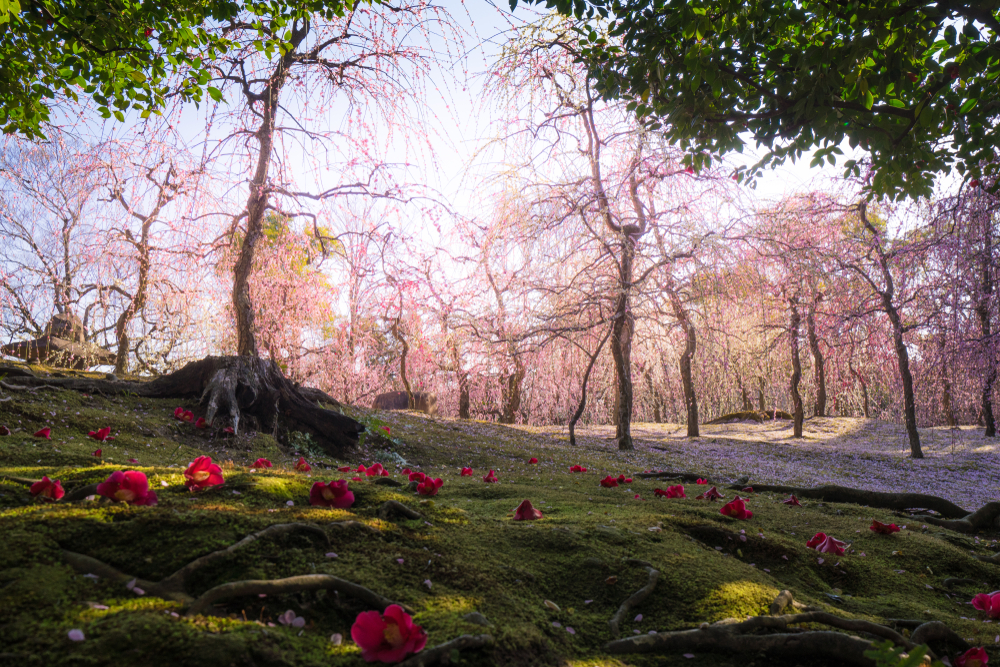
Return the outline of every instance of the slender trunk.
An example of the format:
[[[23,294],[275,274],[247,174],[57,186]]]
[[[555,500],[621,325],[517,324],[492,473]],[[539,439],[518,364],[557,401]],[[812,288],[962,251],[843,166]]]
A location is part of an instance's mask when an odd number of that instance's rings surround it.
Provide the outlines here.
[[[390,331],[394,338],[400,343],[402,348],[400,356],[400,376],[404,386],[405,391],[407,395],[408,409],[412,410],[415,409],[415,399],[407,375],[406,361],[408,354],[409,346],[399,327],[401,319],[397,317],[391,326]]]
[[[952,428],[957,427],[957,422],[953,404],[952,390],[952,386],[949,375],[949,369],[947,361],[946,336],[943,332],[939,337],[939,353],[941,360],[941,380],[942,386],[941,403],[941,407],[944,418],[945,424]]]
[[[742,411],[748,412],[752,410],[752,405],[750,399],[749,394],[740,374],[737,372],[737,382],[741,394],[742,408],[741,406]]]
[[[150,263],[150,251],[148,243],[148,226],[144,225],[140,244],[135,245],[139,252],[139,270],[136,289],[128,306],[117,318],[115,328],[118,344],[114,372],[121,375],[128,371],[128,356],[130,340],[127,331],[128,324],[134,315],[142,310],[145,304],[148,290],[148,278]]]
[[[456,374],[459,390],[459,419],[470,419],[470,397],[468,377],[468,373],[462,369],[460,350],[457,343],[452,336],[449,343],[452,369]]]
[[[819,293],[815,293],[807,312],[807,330],[809,345],[814,361],[816,392],[815,416],[821,417],[825,416],[827,399],[825,376],[825,361],[820,347],[815,325],[815,318],[816,306],[822,297]]]
[[[759,380],[758,393],[758,408],[761,413],[765,412],[765,396],[764,394],[765,380],[762,375],[757,379]]]
[[[261,122],[254,135],[259,144],[256,168],[251,180],[246,212],[247,218],[247,228],[234,269],[233,300],[237,338],[237,355],[242,356],[259,356],[254,323],[254,315],[249,283],[256,248],[263,235],[263,220],[269,197],[267,181],[273,146],[280,92],[288,77],[288,71],[295,58],[296,49],[310,31],[308,21],[293,26],[290,38],[290,49],[276,64],[263,91],[255,100],[260,102],[259,111]]]
[[[634,318],[630,306],[630,297],[634,251],[633,241],[624,234],[621,246],[621,263],[619,269],[619,294],[615,304],[616,308],[611,329],[611,351],[615,366],[617,391],[616,410],[616,438],[619,450],[634,450],[630,429],[633,407],[633,386],[631,374],[631,346],[634,327]]]
[[[692,362],[696,351],[697,344],[696,331],[688,313],[684,307],[676,290],[671,286],[667,286],[665,291],[670,301],[674,315],[685,334],[685,347],[680,357],[679,364],[686,411],[687,437],[700,437],[697,399],[693,384]]]
[[[870,405],[867,384],[862,375],[853,367],[853,363],[849,360],[848,364],[850,373],[857,380],[861,387],[863,396],[863,414],[866,419],[870,417]]]
[[[985,374],[981,397],[981,412],[985,427],[984,436],[989,437],[996,437],[996,425],[992,407],[993,388],[997,378],[995,347],[992,340],[992,330],[990,316],[990,304],[994,290],[993,282],[992,239],[992,215],[981,215],[983,222],[983,249],[980,266],[981,296],[976,305],[976,311],[979,319],[984,356]]]
[[[655,387],[652,377],[652,367],[650,367],[644,375],[644,378],[651,396],[653,405],[653,415],[654,423],[661,423],[661,403],[659,394]]]
[[[518,410],[520,409],[521,397],[521,385],[525,375],[525,370],[522,362],[519,356],[514,356],[514,371],[507,377],[501,390],[502,396],[502,411],[500,423],[511,424],[515,423]]]
[[[799,385],[801,378],[801,367],[799,351],[799,334],[801,318],[798,308],[798,301],[797,297],[791,297],[789,301],[790,313],[790,322],[789,331],[792,371],[790,382],[790,392],[793,405],[793,437],[800,438],[803,434],[803,420],[804,414],[802,398],[799,392]]]
[[[582,415],[586,407],[587,393],[587,386],[591,372],[600,353],[605,343],[611,334],[610,328],[608,333],[603,337],[598,347],[590,357],[589,362],[584,374],[581,385],[581,396],[577,408],[571,417],[568,424],[570,446],[571,445],[575,446],[576,442],[575,437],[575,426]]]

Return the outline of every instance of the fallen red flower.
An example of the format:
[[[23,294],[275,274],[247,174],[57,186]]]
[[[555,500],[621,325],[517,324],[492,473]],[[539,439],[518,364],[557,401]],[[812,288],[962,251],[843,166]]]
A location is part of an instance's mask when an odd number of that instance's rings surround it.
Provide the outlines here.
[[[715,500],[724,498],[724,496],[719,492],[715,486],[712,486],[710,489],[697,496],[696,495],[696,499]]]
[[[9,428],[5,425],[0,425],[0,436],[7,436],[11,434],[11,432]]]
[[[134,458],[130,458],[129,461],[129,462],[133,464],[138,465],[139,463],[138,459]]]
[[[488,474],[488,475],[483,477],[483,481],[487,483],[494,483],[499,482],[495,474],[494,470],[491,469]]]
[[[343,473],[351,472],[352,468],[349,466],[343,466],[338,468],[338,472],[339,471]]]
[[[579,465],[573,465],[575,466],[571,466],[569,470],[572,472],[584,473],[587,472],[587,468],[583,467]]]
[[[110,435],[111,429],[110,427],[105,427],[95,431],[90,431],[87,435],[91,438],[102,442],[107,440],[109,435]]]
[[[721,514],[742,520],[746,520],[753,517],[753,512],[746,509],[744,499],[738,497],[723,506],[720,510]]]
[[[443,484],[443,480],[439,478],[433,479],[427,477],[424,481],[418,484],[416,490],[419,495],[426,496],[431,496],[436,495]]]
[[[227,435],[234,435],[235,431],[233,427],[226,427],[223,429],[223,433]]]
[[[516,521],[541,519],[544,515],[540,510],[533,508],[530,500],[526,499],[514,510],[514,516],[512,520]]]
[[[359,482],[364,481],[364,479],[356,476],[351,478],[352,481],[356,481]]]
[[[419,471],[415,472],[411,472],[408,476],[408,481],[415,481],[422,482],[428,477],[425,473]]]
[[[975,647],[968,650],[960,656],[956,657],[953,662],[954,667],[985,667],[988,663],[988,655],[983,647]]]
[[[390,427],[386,426],[385,427],[381,427],[386,433],[386,435],[390,435],[391,434],[391,430]]]
[[[411,471],[409,468],[404,468],[401,472],[401,474],[408,475],[412,472]]]
[[[102,449],[97,449],[99,450],[95,450],[92,454],[92,456],[97,457],[101,457],[102,455]]]
[[[203,417],[199,417],[195,423],[195,427],[199,429],[207,429],[210,425]]]
[[[460,476],[473,476],[473,469],[470,467],[463,467],[461,470]]]
[[[305,461],[304,457],[300,457],[299,461],[294,466],[295,470],[302,472],[310,472],[312,469],[310,465]]]
[[[614,488],[618,486],[618,480],[609,475],[600,481],[600,485],[605,488]]]
[[[375,463],[374,465],[364,471],[366,477],[371,476],[383,476],[388,475],[387,471],[384,468],[380,463]]]
[[[754,491],[752,487],[744,487],[742,490],[742,492],[750,493],[754,493]]]
[[[386,663],[396,663],[402,661],[408,654],[420,652],[426,644],[427,635],[420,626],[414,625],[411,617],[400,606],[393,604],[385,609],[384,615],[376,611],[367,611],[359,614],[351,628],[351,637],[361,650],[363,659],[367,662],[380,661]]]
[[[192,412],[188,411],[181,407],[175,408],[174,415],[175,419],[186,422],[190,422],[194,421],[194,416]]]
[[[155,505],[158,501],[155,492],[149,490],[148,480],[144,473],[136,471],[115,471],[103,482],[97,485],[97,494],[119,502],[126,502],[135,505]]]
[[[30,486],[29,491],[32,496],[39,496],[45,500],[50,501],[56,501],[62,498],[65,493],[63,488],[59,480],[52,481],[47,476],[43,476],[42,480],[36,482]]]
[[[340,509],[345,509],[351,507],[355,500],[355,496],[348,488],[348,480],[336,480],[328,483],[318,482],[314,483],[310,490],[309,499],[310,504],[316,506],[323,506],[334,507]]]
[[[212,463],[211,457],[205,456],[199,456],[194,460],[184,472],[185,484],[191,491],[199,490],[216,485],[222,484],[224,480],[222,474],[222,470],[220,466]]]
[[[258,458],[254,463],[252,467],[256,469],[261,468],[269,468],[273,467],[272,462],[265,458]]]
[[[667,490],[659,489],[654,489],[654,495],[664,497],[669,499],[672,498],[686,498],[684,487],[681,485],[668,486]]]
[[[801,504],[797,498],[793,493],[790,497],[782,501],[781,503],[796,506],[801,506]]]
[[[363,464],[359,464],[355,472],[362,473],[366,473],[367,469],[365,465]]]
[[[806,546],[819,552],[828,553],[832,553],[836,555],[843,555],[845,552],[846,543],[826,535],[821,532],[816,534],[813,538],[806,542]]]
[[[988,594],[977,594],[972,601],[972,606],[976,609],[985,612],[991,618],[996,618],[1000,617],[1000,591],[996,591]]]
[[[42,438],[47,439],[51,439],[50,435],[51,431],[50,427],[45,427],[34,433],[34,437]]]
[[[533,457],[529,459],[528,464],[536,464],[538,463],[538,459],[534,457]]]
[[[869,530],[879,534],[890,534],[901,531],[894,523],[890,524],[882,523],[876,520],[873,520]]]
[[[696,484],[701,485],[707,485],[709,482],[705,479],[700,478],[696,480]]]

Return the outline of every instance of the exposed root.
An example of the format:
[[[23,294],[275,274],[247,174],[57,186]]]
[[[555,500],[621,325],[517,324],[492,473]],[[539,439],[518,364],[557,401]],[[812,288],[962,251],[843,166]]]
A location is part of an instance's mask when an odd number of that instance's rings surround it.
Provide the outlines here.
[[[947,578],[943,580],[943,585],[948,588],[952,588],[956,586],[969,585],[978,585],[982,582],[973,579],[965,578]]]
[[[799,611],[821,611],[819,608],[806,605],[795,600],[791,591],[786,589],[781,591],[769,607],[769,615],[774,616],[781,615],[785,610],[789,606]]]
[[[400,514],[409,519],[416,519],[423,518],[423,515],[395,500],[388,500],[379,507],[378,516],[381,520],[388,520],[388,517],[393,514]]]
[[[990,502],[978,510],[961,518],[955,519],[942,519],[930,516],[920,517],[922,521],[958,532],[971,533],[997,527],[997,521],[1000,516],[1000,502]],[[1000,563],[1000,559],[988,562]],[[979,560],[989,560],[981,558]]]
[[[191,604],[187,611],[188,616],[203,614],[216,602],[239,597],[264,594],[285,594],[302,591],[333,590],[360,600],[373,608],[383,610],[390,605],[397,604],[410,614],[414,612],[400,603],[384,597],[367,588],[346,580],[331,575],[315,574],[297,576],[275,580],[249,580],[226,583],[215,587],[207,591]]]
[[[634,593],[622,603],[609,622],[612,634],[616,638],[620,636],[620,632],[619,625],[626,617],[632,609],[640,604],[651,594],[655,587],[659,577],[659,571],[650,566],[648,563],[642,563],[648,575],[648,579],[647,584]]]
[[[400,663],[398,667],[423,667],[437,663],[450,657],[452,651],[470,650],[492,645],[494,641],[493,637],[487,633],[480,635],[462,635],[455,639],[431,648],[424,650],[412,657]]]
[[[695,482],[699,479],[706,479],[710,485],[719,483],[714,481],[710,477],[691,473],[662,471],[651,473],[635,473],[631,476],[643,479],[657,478],[664,479],[676,479],[688,482]]]
[[[970,645],[960,636],[940,621],[931,621],[920,624],[912,633],[910,639],[915,644],[937,645],[938,649],[945,647],[956,647],[963,652],[969,649]],[[939,654],[947,654],[947,650],[939,650]]]
[[[58,387],[47,384],[42,384],[33,386],[21,385],[14,385],[1,381],[0,382],[0,388],[14,392],[21,392],[25,391],[34,392],[43,389],[54,390],[58,390]]]
[[[793,494],[798,497],[832,502],[849,503],[884,509],[903,510],[911,508],[924,508],[933,510],[946,517],[953,518],[966,517],[970,512],[943,498],[924,494],[908,493],[890,493],[848,488],[837,485],[827,485],[809,488],[780,485],[751,484],[756,492],[776,492],[786,494]],[[922,520],[930,521],[930,517],[922,517]],[[736,489],[736,485],[730,485],[729,488]]]
[[[111,566],[89,556],[69,551],[62,551],[62,557],[75,570],[83,574],[92,574],[107,580],[124,585],[128,582],[135,580],[135,586],[146,592],[165,599],[184,603],[188,603],[193,599],[182,592],[161,590],[157,582],[137,578],[122,572]]]
[[[357,528],[362,529],[368,532],[376,533],[380,532],[378,529],[361,522],[353,520],[345,520],[347,521],[333,522],[326,525],[331,528],[335,528],[340,530],[344,530]]]
[[[59,502],[63,503],[80,501],[90,496],[97,494],[98,483],[83,486],[66,493]]]

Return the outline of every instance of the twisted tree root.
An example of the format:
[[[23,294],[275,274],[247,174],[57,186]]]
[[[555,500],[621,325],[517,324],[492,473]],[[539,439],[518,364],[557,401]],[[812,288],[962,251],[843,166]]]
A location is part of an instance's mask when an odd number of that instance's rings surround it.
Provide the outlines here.
[[[369,589],[349,581],[331,575],[314,574],[296,576],[275,580],[248,580],[226,583],[208,590],[193,602],[186,612],[187,617],[202,614],[216,602],[242,596],[265,594],[284,594],[302,591],[325,590],[334,590],[358,599],[372,607],[383,610],[390,605],[397,604],[410,614],[413,610],[400,603],[380,595]]]
[[[481,648],[493,644],[494,640],[492,636],[488,634],[480,635],[462,635],[454,639],[429,649],[424,650],[399,664],[399,667],[424,667],[441,661],[450,655],[453,650],[465,650]]]
[[[786,589],[781,591],[769,607],[769,615],[774,616],[781,615],[785,609],[789,606],[799,611],[822,611],[818,608],[813,606],[808,606],[795,600],[791,591]]]
[[[134,580],[135,586],[152,595],[187,605],[195,601],[185,590],[188,578],[197,571],[223,558],[263,537],[299,530],[317,533],[328,541],[326,534],[318,527],[311,524],[298,523],[276,524],[248,536],[227,548],[204,555],[181,568],[173,574],[158,582],[146,580],[124,573],[101,561],[89,556],[69,551],[62,551],[64,560],[77,571],[86,574],[95,574],[101,577],[123,585]]]
[[[395,500],[388,500],[380,506],[378,513],[379,520],[387,520],[390,515],[394,513],[400,514],[409,519],[416,519],[423,518],[423,515]]]
[[[353,520],[345,520],[347,521],[333,522],[329,523],[327,527],[343,530],[354,528],[359,528],[369,532],[376,533],[380,532],[378,529],[361,522]]]
[[[96,483],[77,488],[65,494],[63,498],[59,502],[65,503],[78,501],[97,494],[97,490],[98,484]]]
[[[970,645],[961,637],[943,623],[939,621],[931,621],[919,625],[912,633],[910,639],[914,644],[925,644],[929,645],[932,642],[958,646],[963,652],[969,649]]]
[[[647,563],[640,561],[634,561],[634,559],[629,559],[625,562],[632,564],[642,565],[648,576],[647,584],[634,593],[622,603],[609,622],[612,633],[615,638],[620,637],[620,631],[619,626],[622,621],[632,609],[640,604],[651,594],[655,587],[659,577],[659,572]]]

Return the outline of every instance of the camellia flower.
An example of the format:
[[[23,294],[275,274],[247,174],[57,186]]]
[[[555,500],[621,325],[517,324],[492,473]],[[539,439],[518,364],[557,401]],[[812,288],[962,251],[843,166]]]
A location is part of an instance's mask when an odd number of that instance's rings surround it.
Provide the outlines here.
[[[408,475],[412,472],[409,468],[404,468],[401,472],[401,474]]]
[[[605,488],[614,488],[618,486],[618,480],[608,475],[600,481],[600,485]]]
[[[386,435],[387,436],[391,435],[391,431],[390,427],[386,426],[380,428],[385,431]]]
[[[514,516],[512,520],[516,521],[541,519],[543,515],[541,511],[532,507],[530,500],[526,499],[514,510]]]
[[[364,481],[363,478],[355,476],[351,478],[352,481],[356,481],[359,482]]]
[[[972,601],[972,606],[976,609],[985,612],[991,618],[996,618],[1000,617],[1000,591],[995,591],[988,594],[979,594],[974,597]]]
[[[192,491],[198,490],[217,485],[222,484],[224,480],[221,467],[212,463],[212,459],[207,456],[199,456],[194,460],[184,472],[185,481],[185,485]]]
[[[661,489],[654,489],[654,496],[661,496],[665,498],[686,498],[686,494],[682,485],[667,486],[669,487],[665,490]]]
[[[710,489],[697,496],[696,495],[696,499],[714,500],[724,498],[724,496],[719,492],[715,486],[712,486]]]
[[[488,474],[488,475],[483,477],[483,481],[487,483],[496,483],[498,480],[495,474],[494,470],[491,469]]]
[[[98,441],[106,441],[111,431],[111,427],[105,427],[95,431],[90,431],[88,434],[89,437]]]
[[[538,459],[534,457],[533,457],[529,459],[528,463],[531,464],[536,464],[538,463]]]
[[[879,534],[890,534],[901,531],[894,523],[890,524],[885,524],[873,519],[870,529],[872,531]]]
[[[971,648],[960,656],[956,657],[953,662],[954,667],[985,667],[988,663],[988,656],[983,646]]]
[[[782,501],[783,504],[791,505],[796,506],[802,506],[798,499],[793,493],[790,497]]]
[[[742,492],[750,493],[754,493],[754,491],[752,487],[749,486],[742,489]]]
[[[312,470],[311,466],[305,461],[304,457],[300,457],[299,461],[295,465],[295,470],[302,472],[308,472]]]
[[[746,520],[753,517],[753,512],[746,509],[744,499],[738,497],[723,506],[720,510],[721,514],[742,520]]]
[[[227,435],[234,435],[235,431],[233,427],[226,427],[223,429],[223,433]]]
[[[11,434],[11,432],[9,428],[5,425],[0,425],[0,436],[7,436]]]
[[[34,433],[34,437],[42,438],[47,439],[51,439],[50,435],[51,431],[50,427],[45,427]]]
[[[349,466],[341,466],[343,467],[338,467],[338,471],[342,472],[343,473],[347,473],[352,471],[352,468]]]
[[[408,476],[408,481],[415,481],[422,482],[426,479],[427,475],[425,473],[417,471],[418,472],[411,472]]]
[[[355,472],[362,473],[366,473],[367,471],[367,467],[363,464],[359,464]]]
[[[149,490],[148,480],[144,473],[137,471],[115,471],[103,482],[97,485],[97,493],[112,500],[130,503],[134,505],[155,505],[158,501],[155,492]]]
[[[348,480],[336,480],[328,483],[318,482],[314,483],[310,490],[309,499],[310,504],[315,505],[333,507],[340,509],[345,509],[351,507],[355,500],[355,496],[348,488]]]
[[[407,655],[421,651],[426,644],[427,635],[420,626],[414,625],[411,617],[397,604],[387,606],[383,615],[376,611],[367,611],[359,614],[351,628],[351,636],[355,643],[361,648],[362,656],[366,662],[378,661],[391,664],[402,661]]]
[[[45,500],[54,501],[61,499],[65,493],[63,488],[59,480],[52,481],[47,476],[43,476],[42,480],[38,481],[31,485],[29,491],[32,496],[40,497]]]
[[[273,467],[272,462],[265,458],[259,458],[253,463],[253,468],[259,469],[262,468],[269,468]]]
[[[186,422],[194,422],[194,416],[192,412],[186,410],[182,407],[177,407],[174,412],[175,419]]]
[[[195,427],[199,429],[204,429],[209,428],[210,424],[202,417],[199,417],[195,423]]]
[[[473,469],[470,467],[463,467],[461,470],[460,476],[473,476]]]
[[[389,474],[387,470],[385,470],[381,463],[375,463],[374,465],[364,471],[366,476],[388,476]]]
[[[708,484],[708,480],[700,478],[696,480],[696,484],[701,485],[706,485]]]
[[[572,472],[582,473],[587,472],[587,468],[583,467],[579,465],[574,465],[568,469]]]
[[[807,547],[823,553],[832,553],[836,555],[844,555],[846,543],[819,532],[811,539],[806,544]]]
[[[624,474],[620,474],[618,478],[617,477],[617,482],[620,484],[627,484],[633,482],[632,478],[626,478]]]
[[[139,463],[138,459],[134,458],[130,458],[129,461],[131,463],[135,465],[138,465]]]
[[[98,458],[102,456],[102,449],[98,449],[93,452],[91,456],[98,457]]]
[[[440,478],[432,479],[428,477],[426,479],[417,485],[416,490],[419,495],[426,496],[431,496],[436,495],[443,484],[443,482]]]

